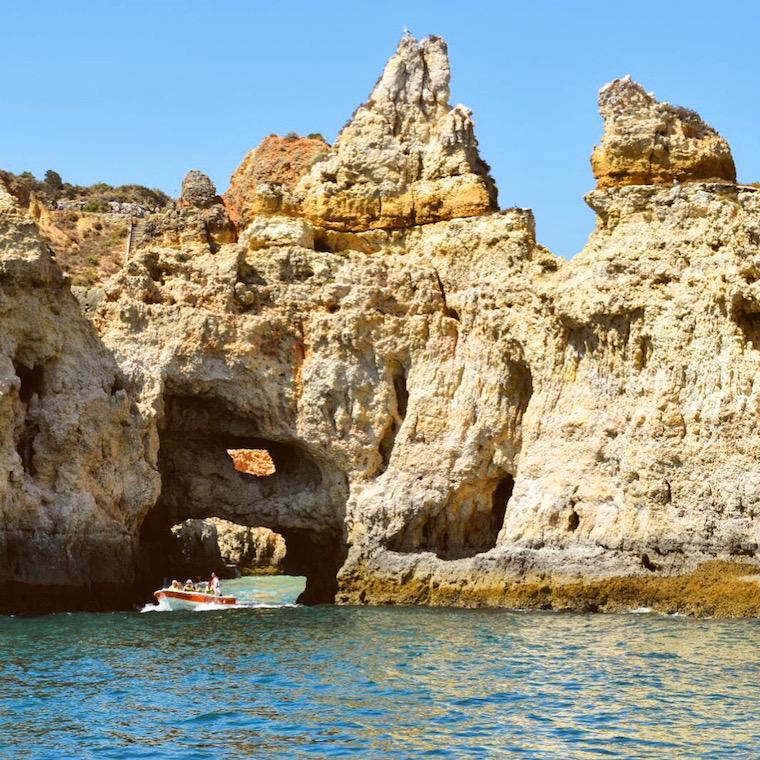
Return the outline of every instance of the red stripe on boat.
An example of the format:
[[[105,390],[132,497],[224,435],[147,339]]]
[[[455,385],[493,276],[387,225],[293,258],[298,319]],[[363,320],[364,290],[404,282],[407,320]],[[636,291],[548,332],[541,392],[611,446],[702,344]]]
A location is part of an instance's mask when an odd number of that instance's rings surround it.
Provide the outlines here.
[[[216,596],[211,594],[207,594],[174,590],[161,590],[154,592],[154,596],[159,600],[165,597],[175,598],[195,603],[209,603],[227,605],[232,605],[236,604],[236,598],[228,596]]]

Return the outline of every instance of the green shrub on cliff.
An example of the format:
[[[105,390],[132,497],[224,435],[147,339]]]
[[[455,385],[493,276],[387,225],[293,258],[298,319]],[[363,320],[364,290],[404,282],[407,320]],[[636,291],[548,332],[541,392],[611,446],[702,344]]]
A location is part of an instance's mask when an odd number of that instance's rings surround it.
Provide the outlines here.
[[[112,186],[106,183],[98,183],[88,186],[82,186],[64,182],[59,174],[53,170],[48,170],[43,180],[38,180],[31,172],[27,171],[15,176],[18,182],[48,205],[54,206],[59,199],[76,200],[85,202],[84,211],[108,211],[108,201],[136,203],[147,208],[163,207],[172,200],[167,194],[156,188],[152,189],[141,185],[131,184]]]

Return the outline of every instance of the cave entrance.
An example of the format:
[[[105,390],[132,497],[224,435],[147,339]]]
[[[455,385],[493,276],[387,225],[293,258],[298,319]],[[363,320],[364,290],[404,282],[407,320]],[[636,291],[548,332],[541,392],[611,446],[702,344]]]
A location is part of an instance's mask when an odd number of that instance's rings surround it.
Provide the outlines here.
[[[164,415],[159,430],[158,464],[162,480],[161,497],[143,521],[140,535],[144,589],[155,588],[169,575],[178,576],[184,561],[185,576],[206,576],[214,567],[208,565],[208,557],[197,562],[192,570],[178,549],[177,532],[197,530],[203,535],[203,525],[213,524],[216,535],[265,529],[278,537],[286,549],[279,566],[281,574],[306,577],[306,585],[298,600],[303,603],[333,603],[337,587],[337,573],[346,557],[344,519],[347,488],[345,476],[328,463],[317,459],[300,441],[266,439],[259,432],[256,415],[243,415],[231,404],[216,398],[171,393],[164,398]],[[223,556],[214,556],[214,566],[230,574]]]
[[[439,558],[449,560],[475,556],[495,548],[499,533],[503,525],[514,487],[514,475],[507,473],[491,483],[490,495],[472,487],[465,487],[452,495],[450,500],[436,512],[427,514],[409,523],[391,542],[389,548],[402,553],[434,552]]]

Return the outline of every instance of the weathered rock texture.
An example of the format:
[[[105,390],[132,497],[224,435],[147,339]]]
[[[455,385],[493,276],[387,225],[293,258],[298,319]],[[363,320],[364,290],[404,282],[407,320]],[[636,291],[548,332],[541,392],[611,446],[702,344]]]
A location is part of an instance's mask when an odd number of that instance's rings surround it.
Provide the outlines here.
[[[592,166],[600,188],[628,185],[657,184],[696,181],[736,181],[736,172],[729,145],[716,131],[709,126],[693,111],[658,101],[640,85],[627,76],[603,87],[599,95],[600,110],[605,122],[605,132],[600,145],[595,148],[592,157]]]
[[[293,194],[298,183],[314,163],[327,155],[329,146],[321,136],[307,137],[270,135],[255,149],[250,152],[232,176],[230,187],[224,195],[225,204],[234,223],[244,228],[260,213],[299,213],[299,203]]]
[[[243,575],[280,573],[287,570],[286,561],[287,552],[285,542],[281,536],[266,528],[250,528],[219,519],[213,519],[217,532],[217,539],[220,553],[225,562],[236,566]]]
[[[420,42],[406,34],[365,104],[355,113],[323,160],[317,161],[298,186],[304,215],[313,223],[339,230],[389,229],[484,214],[496,209],[496,188],[488,173],[488,167],[479,157],[470,110],[459,104],[452,108],[449,103],[450,72],[446,44],[441,38],[429,37]]]
[[[100,406],[96,422],[107,442],[125,440],[115,452],[87,429],[66,451],[65,467],[80,468],[43,502],[21,480],[8,482],[2,508],[8,525],[25,513],[40,536],[68,531],[88,546],[77,509],[49,529],[42,518],[65,502],[65,486],[93,493],[77,462],[113,463],[114,480],[101,504],[126,525],[123,545],[137,545],[146,590],[160,577],[171,526],[190,518],[213,517],[274,530],[286,540],[288,571],[308,576],[305,601],[510,605],[610,610],[640,606],[707,614],[760,614],[757,555],[760,532],[760,197],[756,188],[735,185],[727,145],[690,112],[657,104],[632,82],[617,82],[601,95],[606,134],[594,160],[600,187],[588,196],[598,225],[582,254],[568,262],[538,245],[530,210],[494,211],[495,192],[477,152],[469,112],[448,106],[448,63],[443,41],[404,39],[372,94],[327,153],[288,192],[294,205],[240,209],[240,202],[183,205],[152,218],[128,264],[100,290],[80,299],[97,338],[65,291],[21,279],[1,319],[19,334],[7,357],[36,345],[13,320],[55,297],[69,309],[40,328],[41,339],[76,329],[92,336],[87,348],[71,337],[59,349],[81,371],[67,401],[77,410],[104,366],[114,359],[125,380],[124,420],[114,430]],[[15,263],[37,251],[32,222],[16,215],[8,224],[2,254]],[[228,449],[266,449],[276,470],[265,477],[236,470]],[[235,197],[256,198],[261,179],[252,165],[237,175]],[[8,426],[3,437],[5,467],[23,469],[17,434]],[[63,466],[61,449],[38,450],[39,468]],[[11,378],[2,398],[6,406],[24,403]],[[144,490],[124,496],[114,484],[134,483],[136,471]],[[33,547],[9,577],[37,564]],[[68,567],[50,571],[63,582],[77,578]],[[86,577],[93,582],[107,576],[96,564]],[[56,424],[75,424],[76,414],[65,411]],[[81,549],[68,549],[78,568]]]
[[[133,402],[120,368],[81,311],[32,218],[0,176],[0,611],[123,603],[136,579],[139,526],[159,495],[159,476],[146,458],[145,436],[146,424]]]

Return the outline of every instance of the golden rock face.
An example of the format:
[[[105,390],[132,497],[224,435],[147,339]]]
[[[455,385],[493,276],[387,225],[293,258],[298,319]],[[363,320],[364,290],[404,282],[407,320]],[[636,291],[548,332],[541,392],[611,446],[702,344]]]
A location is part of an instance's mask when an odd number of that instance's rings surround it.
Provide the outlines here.
[[[614,81],[601,89],[599,96],[600,111],[605,123],[605,131],[601,143],[594,149],[591,159],[593,171],[599,188],[632,185],[669,184],[674,182],[717,181],[736,182],[736,171],[730,149],[726,141],[693,111],[658,101],[628,76]]]
[[[67,530],[96,556],[109,556],[104,536],[115,534],[136,557],[150,553],[148,525],[212,517],[276,531],[287,540],[289,569],[307,577],[308,598],[317,601],[527,606],[611,610],[643,606],[701,614],[760,614],[756,554],[760,539],[760,189],[736,185],[729,146],[692,112],[659,103],[629,79],[602,89],[605,134],[593,158],[600,187],[586,197],[598,220],[586,247],[572,260],[559,259],[536,242],[534,215],[526,209],[495,210],[495,191],[478,155],[468,111],[448,104],[448,61],[443,41],[404,39],[373,92],[331,148],[318,139],[271,138],[247,157],[223,203],[206,190],[197,204],[156,214],[125,266],[99,289],[77,293],[91,333],[36,236],[35,223],[5,192],[0,199],[0,262],[8,307],[0,316],[0,387],[6,424],[0,431],[0,464],[11,475],[1,488],[4,536],[35,535],[52,546]],[[34,548],[19,556],[18,573],[49,583],[112,582],[114,565],[71,561],[69,568],[93,567],[88,580],[38,559]],[[37,365],[66,359],[36,402]],[[81,504],[91,505],[91,519],[82,531]],[[117,568],[134,574],[127,558]]]
[[[471,113],[465,106],[448,104],[450,73],[446,43],[441,38],[431,37],[418,41],[406,35],[389,62],[367,101],[359,107],[325,156],[317,160],[298,185],[296,193],[301,200],[303,214],[313,224],[340,231],[402,228],[444,220],[482,215],[496,210],[496,188],[488,173],[489,168],[479,157]]]

